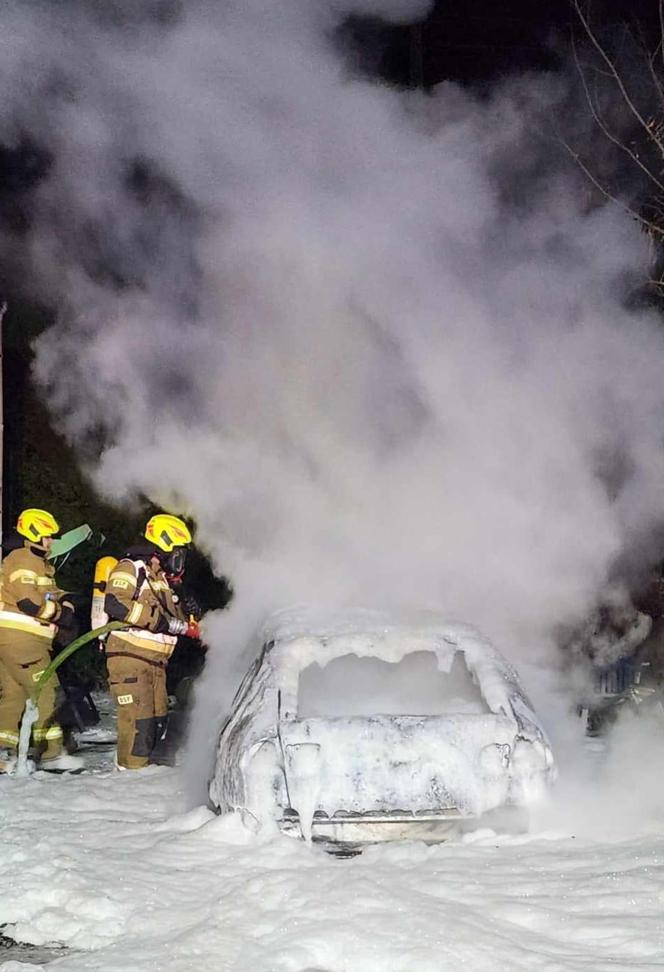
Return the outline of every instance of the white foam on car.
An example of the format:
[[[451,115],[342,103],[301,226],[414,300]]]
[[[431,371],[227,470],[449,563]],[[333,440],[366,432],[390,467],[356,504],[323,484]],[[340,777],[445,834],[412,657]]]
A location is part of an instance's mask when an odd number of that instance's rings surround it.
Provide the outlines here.
[[[314,812],[379,813],[400,810],[411,814],[455,809],[465,816],[477,816],[508,801],[527,802],[542,794],[543,781],[552,774],[552,761],[540,724],[527,702],[516,673],[487,639],[471,626],[423,613],[396,621],[381,612],[357,609],[327,612],[301,607],[278,612],[263,628],[256,651],[265,650],[239,690],[235,710],[221,737],[215,773],[210,786],[210,798],[223,810],[243,808],[265,824],[290,807],[298,811],[304,836],[310,836]],[[429,679],[419,701],[409,694],[410,711],[394,715],[394,690],[387,711],[379,707],[387,701],[381,686],[376,697],[367,679],[371,670],[404,665],[409,693],[417,689],[418,678],[431,662],[438,686],[450,676],[449,691],[443,693],[432,716],[426,710],[433,697]],[[511,702],[515,696],[521,703],[519,714],[531,731],[534,759],[508,764],[520,731]],[[353,667],[353,655],[364,673],[360,682],[348,680],[345,691],[318,691],[327,671],[341,663],[343,679]],[[477,695],[462,702],[466,711],[454,711],[451,701],[462,686],[468,695],[468,683],[473,684]],[[349,716],[324,714],[336,711],[352,710]],[[465,681],[458,678],[459,664],[465,673]],[[322,716],[304,717],[310,712],[322,712]]]

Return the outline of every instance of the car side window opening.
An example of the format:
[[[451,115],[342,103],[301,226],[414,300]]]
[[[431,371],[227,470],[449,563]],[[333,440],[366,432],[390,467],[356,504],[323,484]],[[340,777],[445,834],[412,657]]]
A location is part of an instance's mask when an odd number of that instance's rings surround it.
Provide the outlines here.
[[[299,675],[297,715],[298,719],[369,716],[374,715],[476,715],[490,712],[475,680],[466,666],[463,652],[457,650],[448,673],[438,669],[436,653],[430,651],[416,651],[406,655],[396,664],[371,656],[365,657],[349,654],[335,658],[324,667],[315,662],[303,670]]]

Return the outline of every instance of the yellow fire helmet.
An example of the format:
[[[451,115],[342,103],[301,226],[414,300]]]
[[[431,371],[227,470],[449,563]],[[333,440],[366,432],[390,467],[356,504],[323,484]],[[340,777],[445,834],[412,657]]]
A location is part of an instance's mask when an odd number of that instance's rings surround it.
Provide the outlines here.
[[[172,514],[160,513],[150,518],[145,529],[145,538],[165,552],[170,553],[174,547],[183,546],[192,542],[192,537],[187,525],[180,519]]]
[[[17,532],[24,537],[34,542],[38,542],[47,537],[53,536],[59,533],[60,528],[58,523],[53,515],[47,511],[41,509],[31,508],[25,510],[19,515],[17,523]]]

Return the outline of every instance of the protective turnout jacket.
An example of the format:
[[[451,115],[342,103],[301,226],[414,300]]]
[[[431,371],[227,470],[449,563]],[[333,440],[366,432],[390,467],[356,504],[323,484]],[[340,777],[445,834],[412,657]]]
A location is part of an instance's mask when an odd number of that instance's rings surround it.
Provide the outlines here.
[[[176,637],[168,634],[168,619],[186,620],[184,613],[162,570],[153,571],[149,564],[149,556],[144,560],[127,558],[119,561],[112,571],[106,586],[105,609],[110,619],[129,622],[131,627],[114,633],[108,645],[107,654],[112,654],[119,639],[123,642],[122,650],[128,649],[131,654],[136,648],[138,656],[161,657],[165,662],[172,653],[177,641]]]
[[[46,560],[46,552],[26,541],[23,546],[10,552],[4,559],[0,573],[0,628],[7,628],[29,633],[51,641],[55,633],[55,625],[62,613],[62,607],[59,601],[64,592],[56,586],[54,566]]]

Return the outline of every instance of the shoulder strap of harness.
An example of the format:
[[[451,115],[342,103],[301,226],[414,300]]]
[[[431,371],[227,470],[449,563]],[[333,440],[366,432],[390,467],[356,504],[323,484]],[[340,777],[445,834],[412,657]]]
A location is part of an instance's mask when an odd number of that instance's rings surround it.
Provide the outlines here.
[[[136,585],[132,600],[137,600],[139,597],[147,578],[147,571],[145,563],[141,560],[129,557],[125,557],[121,559],[130,562],[136,570]]]
[[[155,590],[147,574],[147,568],[144,562],[140,560],[131,560],[137,571],[136,589],[132,600],[137,600],[145,584],[149,587],[153,595],[168,618],[173,616],[166,603],[158,591]]]
[[[137,571],[137,576],[136,587],[133,599],[136,600],[139,596],[147,579],[147,572],[145,566],[141,564]]]

